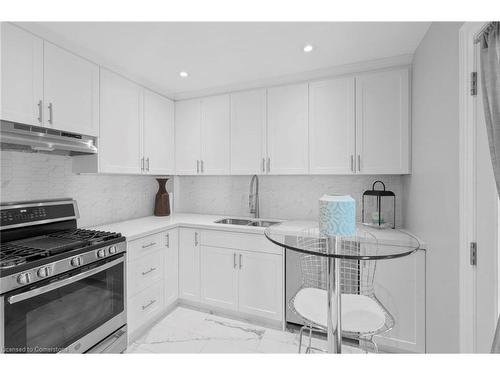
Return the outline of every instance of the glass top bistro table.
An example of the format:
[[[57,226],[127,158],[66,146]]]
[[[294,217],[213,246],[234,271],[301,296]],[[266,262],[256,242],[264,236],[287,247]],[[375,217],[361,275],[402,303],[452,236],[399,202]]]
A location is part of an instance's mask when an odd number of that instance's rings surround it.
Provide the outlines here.
[[[328,237],[320,234],[318,224],[311,222],[289,221],[267,227],[264,233],[268,240],[281,247],[301,253],[327,258],[327,318],[327,325],[328,353],[341,353],[341,340],[342,336],[341,323],[340,288],[340,277],[339,264],[341,259],[362,260],[385,260],[407,256],[417,251],[421,247],[418,239],[403,230],[393,229],[377,229],[361,224],[357,224],[355,236],[349,237]],[[357,244],[355,253],[352,246],[343,246],[343,243],[352,244],[353,242]]]

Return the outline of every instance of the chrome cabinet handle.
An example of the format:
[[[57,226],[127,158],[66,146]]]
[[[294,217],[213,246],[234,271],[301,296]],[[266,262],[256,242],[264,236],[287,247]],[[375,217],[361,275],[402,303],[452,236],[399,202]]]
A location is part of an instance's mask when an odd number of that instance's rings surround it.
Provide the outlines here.
[[[236,268],[237,265],[236,260],[236,253],[233,253],[233,268]]]
[[[49,117],[48,121],[52,126],[53,122],[53,104],[51,103],[50,102],[48,106],[49,112]]]
[[[149,171],[150,169],[150,161],[149,156],[146,160],[146,165],[148,166],[146,167],[147,169],[145,170]]]
[[[262,172],[265,173],[265,158],[262,158]]]
[[[204,162],[202,159],[201,161],[200,165],[201,163],[201,167],[200,170],[201,168],[201,173],[205,172],[204,171]]]
[[[195,232],[195,246],[198,246],[198,232]]]
[[[156,300],[152,300],[147,304],[142,306],[142,310],[144,310],[148,308],[156,302]]]
[[[361,172],[361,158],[359,154],[358,155],[358,161],[357,165],[358,167],[358,171]]]
[[[38,105],[38,120],[41,124],[42,122],[42,100],[39,100]]]
[[[197,173],[200,173],[199,168],[199,160],[197,160]]]
[[[354,155],[351,155],[350,158],[350,168],[352,172],[356,171],[354,169]]]
[[[154,242],[152,242],[146,245],[142,245],[142,247],[143,249],[148,248],[157,244]]]
[[[120,263],[124,262],[123,256],[113,261],[103,265],[68,278],[60,281],[53,282],[47,285],[34,289],[15,295],[8,297],[7,301],[8,301],[10,305],[27,299],[59,288],[73,283],[98,273],[102,271],[110,268]]]
[[[239,268],[241,271],[242,267],[242,254],[239,254]]]
[[[270,173],[270,157],[268,157],[267,160],[267,173]]]
[[[144,157],[142,157],[141,160],[141,171],[144,171]]]
[[[150,269],[150,270],[143,272],[142,273],[143,276],[148,274],[156,270],[157,269],[153,267],[151,268]]]
[[[170,247],[169,242],[169,233],[167,233],[166,238],[166,247],[169,248]]]

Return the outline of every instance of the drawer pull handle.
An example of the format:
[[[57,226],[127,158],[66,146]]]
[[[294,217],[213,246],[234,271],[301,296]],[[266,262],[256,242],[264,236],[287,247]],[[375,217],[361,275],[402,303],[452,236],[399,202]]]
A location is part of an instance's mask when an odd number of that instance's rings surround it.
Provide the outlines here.
[[[166,247],[169,248],[170,248],[169,234],[167,232],[166,239]]]
[[[147,304],[142,306],[142,310],[145,310],[151,306],[156,302],[156,300],[152,300]]]
[[[152,267],[150,270],[143,272],[142,273],[143,276],[148,274],[156,270],[156,268]]]
[[[142,245],[143,250],[144,248],[148,248],[153,246],[157,244],[154,242],[152,242],[146,245]]]

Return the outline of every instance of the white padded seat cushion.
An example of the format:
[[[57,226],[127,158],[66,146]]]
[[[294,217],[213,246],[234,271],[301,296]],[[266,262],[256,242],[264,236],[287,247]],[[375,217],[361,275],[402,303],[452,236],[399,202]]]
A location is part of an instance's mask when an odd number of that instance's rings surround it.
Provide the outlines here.
[[[377,302],[368,296],[352,294],[342,294],[341,299],[341,306],[342,314],[341,319],[342,331],[351,332],[372,332],[381,328],[385,323],[385,316],[384,312]],[[327,291],[316,288],[304,288],[299,291],[295,297],[294,302],[294,306],[298,313],[307,319],[322,326],[327,326]]]

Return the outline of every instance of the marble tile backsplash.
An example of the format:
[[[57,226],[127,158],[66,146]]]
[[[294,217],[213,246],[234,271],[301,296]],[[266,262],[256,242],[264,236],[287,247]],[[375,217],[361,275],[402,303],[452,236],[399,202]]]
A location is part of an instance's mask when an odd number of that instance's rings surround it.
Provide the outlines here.
[[[320,176],[259,176],[260,216],[267,218],[318,220],[318,199],[324,194],[349,194],[357,201],[357,217],[361,220],[361,198],[364,191],[370,188],[375,180],[381,180],[385,183],[388,190],[392,190],[396,195],[396,221],[398,226],[402,224],[402,176]],[[176,180],[176,189],[175,204],[178,212],[217,214],[232,216],[249,216],[248,203],[250,176],[178,176]]]
[[[80,213],[79,226],[83,227],[102,224],[151,215],[153,212],[155,195],[159,187],[153,176],[101,175],[86,174],[80,175],[72,173],[72,157],[37,153],[30,153],[7,151],[1,151],[1,189],[0,198],[2,202],[24,200],[47,199],[69,197],[77,200]],[[167,184],[167,190],[171,192],[171,187]]]

